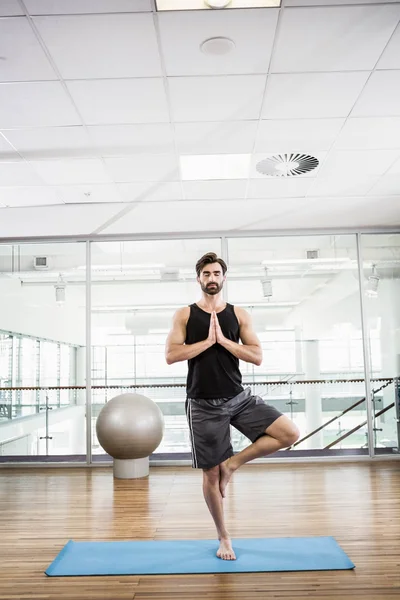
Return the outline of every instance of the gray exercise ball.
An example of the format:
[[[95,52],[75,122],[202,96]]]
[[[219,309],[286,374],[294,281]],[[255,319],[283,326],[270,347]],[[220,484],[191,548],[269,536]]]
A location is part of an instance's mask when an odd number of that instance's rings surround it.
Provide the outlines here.
[[[155,402],[143,395],[132,393],[124,393],[113,398],[101,409],[96,422],[96,431],[98,440],[103,449],[111,456],[116,459],[137,459],[147,457],[158,447],[162,439],[164,430],[164,422],[162,412]]]

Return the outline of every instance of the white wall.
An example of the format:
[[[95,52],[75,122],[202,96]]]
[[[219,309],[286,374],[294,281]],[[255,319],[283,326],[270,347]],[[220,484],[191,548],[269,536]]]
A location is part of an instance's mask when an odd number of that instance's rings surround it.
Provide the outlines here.
[[[0,329],[16,333],[46,338],[56,341],[81,345],[85,345],[85,309],[81,294],[74,288],[67,289],[67,301],[63,307],[57,307],[55,300],[55,291],[53,286],[34,287],[22,286],[18,279],[7,278],[1,277],[0,282]]]

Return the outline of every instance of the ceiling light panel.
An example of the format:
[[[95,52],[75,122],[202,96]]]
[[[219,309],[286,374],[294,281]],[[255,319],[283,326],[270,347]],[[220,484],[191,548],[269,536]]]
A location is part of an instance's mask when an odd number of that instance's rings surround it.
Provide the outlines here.
[[[261,8],[280,7],[280,0],[197,0],[156,0],[156,6],[158,11],[176,11],[199,10],[203,10],[249,8]]]
[[[223,155],[189,155],[180,157],[181,173],[182,180],[187,181],[194,180],[207,180],[244,179],[248,178],[250,169],[251,158],[251,154],[235,154],[231,155],[225,154]]]

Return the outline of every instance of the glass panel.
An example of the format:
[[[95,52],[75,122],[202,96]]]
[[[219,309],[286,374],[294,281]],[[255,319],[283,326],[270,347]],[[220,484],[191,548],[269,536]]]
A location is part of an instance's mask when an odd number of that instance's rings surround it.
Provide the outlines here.
[[[330,455],[336,453],[368,453],[365,422],[366,416],[364,371],[356,238],[352,235],[314,236],[228,239],[228,276],[227,280],[228,300],[233,304],[242,306],[251,314],[254,328],[261,342],[263,350],[263,364],[259,366],[241,362],[244,384],[256,384],[257,393],[292,419],[300,429],[302,441],[290,450],[282,451],[276,456],[293,455],[297,453]],[[250,442],[233,431],[233,438],[238,449]]]
[[[398,380],[400,373],[400,234],[378,234],[374,235],[362,235],[361,240],[365,294],[365,307],[372,378],[374,425],[374,446],[376,454],[390,454],[399,452],[400,425],[399,394]]]
[[[219,239],[121,242],[92,243],[92,384],[101,388],[94,389],[92,395],[92,449],[94,460],[104,458],[105,454],[96,437],[96,419],[105,402],[122,392],[133,391],[146,395],[158,404],[163,413],[165,426],[164,438],[154,454],[189,452],[189,435],[184,406],[187,363],[183,362],[167,365],[165,358],[165,342],[172,323],[173,314],[178,308],[195,302],[200,296],[194,267],[197,261],[204,253],[211,251],[221,254],[221,244]],[[139,386],[135,390],[127,386]],[[180,387],[169,387],[178,383]]]
[[[75,458],[86,459],[85,415],[85,390],[78,390],[77,386],[85,386],[85,282],[86,278],[85,255],[85,244],[61,244],[38,244],[0,245],[0,460],[49,460]]]

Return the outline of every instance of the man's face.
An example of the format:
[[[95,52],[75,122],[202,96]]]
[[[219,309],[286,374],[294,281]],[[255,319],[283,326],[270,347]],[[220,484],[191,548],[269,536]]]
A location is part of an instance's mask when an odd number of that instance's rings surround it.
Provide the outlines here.
[[[218,263],[211,263],[213,264],[206,265],[202,271],[197,279],[200,284],[202,291],[209,295],[214,295],[218,293],[222,290],[225,279],[222,269],[221,265]]]

